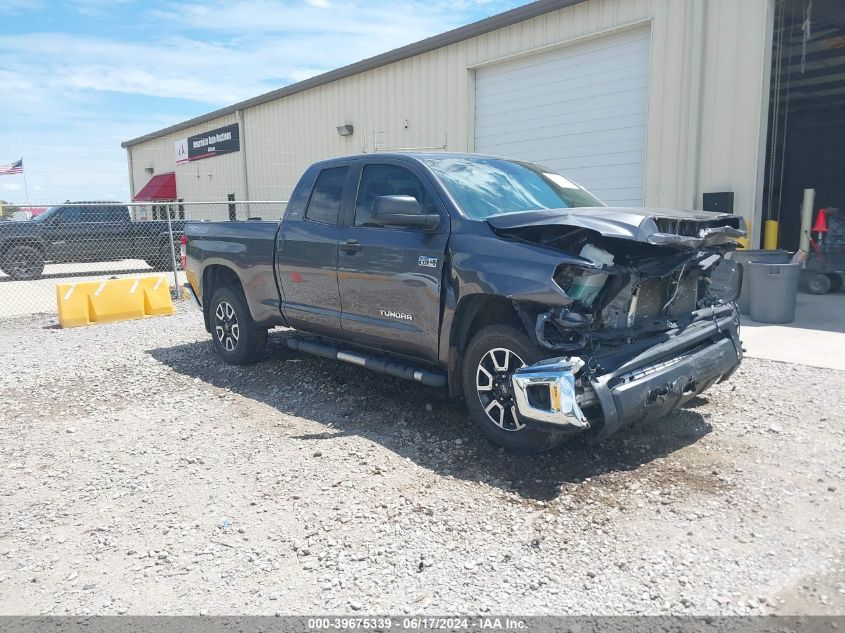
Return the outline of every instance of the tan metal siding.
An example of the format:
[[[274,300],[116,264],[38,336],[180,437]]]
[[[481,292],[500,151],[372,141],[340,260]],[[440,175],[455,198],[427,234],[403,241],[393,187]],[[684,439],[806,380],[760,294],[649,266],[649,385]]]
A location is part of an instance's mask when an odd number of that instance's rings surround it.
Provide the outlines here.
[[[286,198],[306,165],[318,159],[378,149],[442,146],[448,134],[448,150],[472,151],[473,69],[480,65],[649,21],[652,32],[644,198],[647,205],[678,206],[700,205],[702,191],[735,190],[737,209],[750,217],[756,206],[759,149],[766,110],[763,98],[769,0],[590,0],[432,51],[245,110],[244,115],[251,199]],[[215,173],[210,182],[187,176],[187,168],[177,168],[177,187],[184,198],[206,200],[241,191],[236,157],[224,156],[189,164],[192,169]],[[132,147],[136,192],[148,181],[142,169],[152,160],[157,172],[173,170],[173,140],[235,121],[232,116]],[[700,94],[695,101],[696,56],[693,47],[696,14],[703,17]],[[350,122],[356,128],[353,137],[341,138],[334,127]]]

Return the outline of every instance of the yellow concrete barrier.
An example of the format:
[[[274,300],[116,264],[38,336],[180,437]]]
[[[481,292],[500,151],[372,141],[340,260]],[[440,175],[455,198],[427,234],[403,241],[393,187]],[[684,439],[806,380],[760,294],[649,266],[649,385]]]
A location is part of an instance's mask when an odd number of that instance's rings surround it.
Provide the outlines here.
[[[171,315],[174,311],[169,284],[163,275],[155,276],[105,280],[101,281],[57,284],[57,309],[60,326],[64,328],[155,316]]]

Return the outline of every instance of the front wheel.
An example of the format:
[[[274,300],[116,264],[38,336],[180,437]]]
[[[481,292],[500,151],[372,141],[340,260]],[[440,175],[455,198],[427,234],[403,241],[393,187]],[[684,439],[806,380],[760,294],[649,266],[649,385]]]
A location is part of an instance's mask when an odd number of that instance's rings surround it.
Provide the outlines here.
[[[4,259],[0,268],[14,280],[31,280],[39,278],[43,272],[45,263],[43,254],[35,247],[28,245],[18,245],[11,248]]]
[[[217,353],[229,364],[242,365],[256,362],[262,358],[266,348],[267,330],[258,327],[253,320],[242,292],[238,289],[223,286],[215,291],[210,302],[209,322],[213,341]]]
[[[560,443],[564,435],[528,427],[518,417],[510,380],[513,373],[522,366],[535,363],[543,358],[543,351],[531,342],[523,331],[512,326],[496,325],[483,328],[472,339],[466,349],[463,361],[462,380],[466,404],[473,419],[483,434],[492,442],[514,452],[525,453],[537,453],[551,449]]]

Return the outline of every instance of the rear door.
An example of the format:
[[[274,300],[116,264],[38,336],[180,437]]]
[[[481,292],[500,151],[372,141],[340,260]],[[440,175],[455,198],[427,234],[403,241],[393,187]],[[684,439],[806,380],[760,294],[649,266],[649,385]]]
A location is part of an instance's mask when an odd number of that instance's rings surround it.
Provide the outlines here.
[[[439,334],[441,283],[444,256],[448,235],[448,215],[433,190],[426,174],[414,164],[386,159],[382,161],[360,161],[355,165],[356,196],[345,217],[347,226],[339,247],[338,276],[342,307],[341,324],[345,338],[387,351],[434,362],[437,358]],[[381,226],[373,217],[372,206],[376,197],[385,195],[409,195],[415,197],[420,204],[423,213],[436,213],[442,216],[438,229],[430,232],[415,228]]]
[[[340,316],[341,309],[337,278],[338,246],[342,228],[339,224],[340,210],[349,169],[349,164],[323,168],[317,176],[303,213],[287,214],[281,225],[277,245],[277,275],[284,292],[282,299],[282,310],[287,320],[297,329],[334,336],[341,335]]]
[[[92,231],[96,236],[96,257],[102,261],[125,259],[134,256],[135,250],[134,237],[131,230],[128,207],[120,205],[104,206],[90,207],[90,224]]]

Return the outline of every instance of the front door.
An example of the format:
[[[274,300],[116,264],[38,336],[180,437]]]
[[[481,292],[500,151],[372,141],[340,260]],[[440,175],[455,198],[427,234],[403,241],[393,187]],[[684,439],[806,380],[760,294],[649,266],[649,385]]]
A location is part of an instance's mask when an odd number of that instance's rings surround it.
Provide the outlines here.
[[[343,229],[338,224],[339,212],[345,183],[349,170],[348,166],[324,168],[317,177],[302,220],[287,219],[282,223],[277,245],[277,276],[283,289],[282,306],[283,313],[292,326],[298,329],[333,336],[340,336],[340,301],[337,278],[338,244]]]
[[[47,258],[57,261],[79,262],[92,260],[96,251],[97,241],[86,221],[83,206],[63,206],[50,220],[51,224],[50,237],[50,251]]]
[[[436,362],[439,337],[441,282],[448,231],[448,217],[434,195],[425,175],[414,171],[408,166],[385,159],[384,163],[367,163],[361,170],[354,207],[339,245],[338,276],[342,307],[341,324],[345,338],[387,351],[429,361]],[[435,231],[428,232],[415,228],[381,226],[372,215],[373,200],[384,195],[409,195],[417,199],[423,213],[441,214],[441,223]]]

